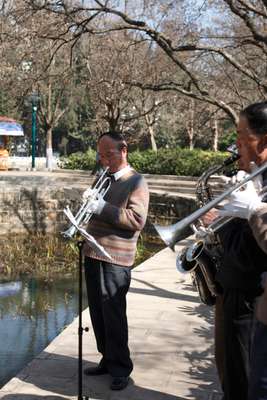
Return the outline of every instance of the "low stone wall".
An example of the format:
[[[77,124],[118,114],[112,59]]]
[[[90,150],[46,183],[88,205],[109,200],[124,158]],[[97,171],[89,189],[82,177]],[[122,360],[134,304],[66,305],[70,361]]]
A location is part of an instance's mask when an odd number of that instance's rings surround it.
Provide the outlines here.
[[[47,233],[58,232],[67,229],[68,225],[68,221],[62,210],[68,205],[74,214],[80,206],[80,202],[83,191],[89,186],[90,177],[83,175],[83,181],[78,182],[77,177],[72,179],[72,183],[59,174],[39,177],[35,174],[32,178],[27,176],[13,175],[9,177],[0,176],[0,235],[5,235],[18,233],[29,233],[33,234],[38,232]],[[179,196],[172,194],[161,194],[151,192],[151,196],[147,229],[151,230],[152,224],[156,222],[160,224],[170,224],[182,218],[192,212],[196,207],[194,198]]]
[[[150,195],[149,220],[154,223],[155,222],[159,224],[166,225],[172,224],[192,213],[197,208],[196,201],[193,197],[185,197],[182,195],[169,195],[159,194],[151,192]]]
[[[24,187],[16,187],[16,189],[6,187],[4,192],[0,192],[0,235],[5,235],[17,233],[55,233],[67,229],[68,225],[68,221],[62,210],[68,205],[73,213],[79,208],[80,203],[79,199],[83,191],[81,188],[76,188],[75,193],[77,196],[77,200],[72,199],[68,189],[60,188],[53,188],[41,189],[37,187],[28,188]],[[192,212],[195,208],[195,201],[177,197],[169,197],[152,194],[149,210],[149,217],[146,228],[150,231],[152,223],[156,223],[168,225],[175,222]]]
[[[5,190],[0,192],[0,233],[1,235],[13,233],[35,233],[39,232],[43,233],[50,232],[56,232],[63,224],[63,219],[64,215],[62,211],[64,202],[64,190],[57,188],[49,188],[45,189],[37,187],[30,187],[16,186],[15,188],[9,187],[5,187]]]

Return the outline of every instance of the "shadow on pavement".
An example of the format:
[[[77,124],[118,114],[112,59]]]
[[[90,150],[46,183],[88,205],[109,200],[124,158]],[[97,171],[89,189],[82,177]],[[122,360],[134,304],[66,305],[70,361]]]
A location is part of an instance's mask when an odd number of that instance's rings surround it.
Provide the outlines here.
[[[26,394],[20,393],[22,394],[12,394],[6,395],[1,399],[10,400],[35,400],[39,399],[54,400],[64,400],[68,399],[66,397],[56,396],[51,396],[43,395],[45,396],[40,395],[36,395]]]
[[[144,280],[138,279],[132,277],[132,281],[135,282],[141,283],[145,285],[151,289],[140,288],[130,287],[130,291],[131,293],[148,295],[148,296],[152,296],[165,298],[181,300],[199,304],[199,300],[194,296],[188,295],[167,290],[159,287],[148,282]],[[192,292],[192,287],[191,290]]]
[[[214,307],[208,306],[198,301],[198,304],[191,307],[181,306],[179,310],[193,317],[199,317],[204,323],[193,329],[192,337],[203,337],[207,344],[210,343],[210,345],[204,349],[195,350],[191,352],[185,352],[184,356],[188,361],[191,366],[189,372],[191,378],[200,382],[203,382],[198,385],[198,389],[215,391],[213,399],[219,400],[222,394],[215,364],[214,351]],[[184,289],[192,291],[192,286],[185,284]],[[193,388],[191,391],[192,395],[198,398],[196,392]],[[206,361],[201,363],[200,360],[204,360]]]
[[[39,367],[35,369],[33,365],[29,365],[29,375],[26,370],[25,379],[21,380],[20,393],[2,395],[1,399],[6,400],[32,400],[44,398],[50,400],[76,399],[78,390],[78,378],[77,359],[75,358],[46,353],[46,358],[39,360]],[[178,397],[173,395],[164,393],[164,387],[162,392],[156,390],[145,388],[136,385],[131,378],[127,388],[119,392],[110,391],[109,387],[111,380],[111,376],[105,375],[104,376],[90,377],[83,376],[83,396],[88,396],[90,400],[153,400],[185,400],[181,397]],[[27,394],[27,383],[30,391],[34,387],[38,394],[38,388],[45,391],[55,393],[55,395]],[[86,366],[95,366],[95,364],[86,362]]]
[[[205,349],[186,351],[179,349],[179,343],[177,343],[177,350],[180,355],[181,352],[181,358],[186,359],[190,370],[184,371],[186,375],[190,376],[190,380],[194,381],[197,384],[195,388],[189,385],[190,398],[200,400],[202,399],[201,393],[203,392],[203,399],[207,397],[207,392],[213,392],[211,399],[221,399],[220,385],[218,379],[214,357],[214,308],[201,303],[198,297],[185,292],[197,292],[191,284],[179,282],[179,286],[182,290],[182,293],[167,290],[143,280],[132,278],[132,280],[144,285],[144,288],[131,288],[130,290],[132,293],[177,300],[177,309],[185,314],[194,318],[199,317],[200,324],[197,328],[193,328],[192,341],[194,338],[203,338],[206,344]],[[166,341],[173,341],[176,337],[170,337],[166,331],[165,336]],[[179,301],[187,302],[191,303],[187,306],[180,303]],[[177,384],[178,386],[179,377],[177,377]]]

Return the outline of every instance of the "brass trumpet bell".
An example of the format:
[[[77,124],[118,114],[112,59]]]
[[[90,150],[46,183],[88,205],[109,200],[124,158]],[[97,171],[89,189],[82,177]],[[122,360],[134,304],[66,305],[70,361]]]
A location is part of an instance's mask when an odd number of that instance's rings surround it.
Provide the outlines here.
[[[184,239],[189,236],[193,233],[193,230],[188,225],[184,224],[183,220],[180,221],[172,225],[167,226],[163,226],[155,224],[154,227],[159,235],[166,245],[172,249],[174,252],[174,247],[177,242]]]

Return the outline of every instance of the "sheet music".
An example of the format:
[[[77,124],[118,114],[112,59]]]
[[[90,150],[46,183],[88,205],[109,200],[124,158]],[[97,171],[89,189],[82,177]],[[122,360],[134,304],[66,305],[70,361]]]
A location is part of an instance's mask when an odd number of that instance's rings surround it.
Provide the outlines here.
[[[88,233],[85,229],[79,227],[78,230],[85,238],[89,244],[90,247],[99,255],[105,256],[111,260],[112,260],[112,258],[109,254],[104,248],[104,247],[99,244],[93,236]]]
[[[89,234],[86,230],[78,226],[74,217],[72,213],[70,212],[67,213],[65,212],[70,221],[81,234],[86,240],[91,248],[95,251],[98,255],[106,257],[111,260],[112,260],[112,258],[109,254],[104,248],[104,247],[99,244],[93,236]]]

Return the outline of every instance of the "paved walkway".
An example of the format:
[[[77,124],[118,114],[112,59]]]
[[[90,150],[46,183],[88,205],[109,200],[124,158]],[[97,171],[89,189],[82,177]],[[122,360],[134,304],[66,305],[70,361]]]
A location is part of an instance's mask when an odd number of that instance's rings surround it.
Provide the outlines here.
[[[218,385],[213,360],[213,309],[199,303],[197,293],[193,290],[189,277],[178,274],[175,268],[175,255],[170,249],[165,249],[133,270],[131,290],[128,296],[128,308],[130,343],[134,365],[131,383],[123,392],[113,392],[109,390],[110,377],[106,375],[101,377],[83,377],[83,394],[94,400],[178,400],[186,399],[205,400],[220,400]],[[0,390],[0,398],[7,400],[25,400],[46,399],[50,400],[77,399],[77,350],[78,344],[77,319],[61,333],[47,348],[14,378]],[[83,351],[84,365],[94,365],[99,360],[92,331],[89,324],[88,309],[83,312],[83,326],[89,326],[89,332],[83,335]]]

